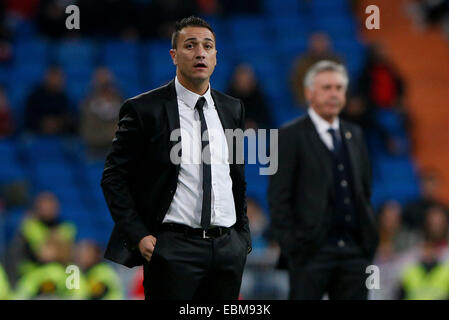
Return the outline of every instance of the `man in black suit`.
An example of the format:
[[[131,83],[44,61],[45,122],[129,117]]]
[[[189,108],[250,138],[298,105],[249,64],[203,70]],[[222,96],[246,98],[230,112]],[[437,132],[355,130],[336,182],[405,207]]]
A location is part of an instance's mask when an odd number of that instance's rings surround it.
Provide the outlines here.
[[[244,108],[240,101],[210,88],[209,80],[216,64],[215,34],[208,23],[198,17],[190,17],[177,22],[172,38],[171,58],[176,66],[176,78],[164,86],[127,100],[121,108],[119,126],[105,165],[101,185],[115,225],[105,254],[106,258],[129,267],[143,264],[145,297],[155,299],[237,299],[246,257],[251,250],[251,242],[246,209],[246,185],[243,166],[236,158],[240,150],[226,139],[224,130],[244,129]]]
[[[344,106],[348,77],[344,66],[330,61],[320,61],[311,67],[305,77],[305,94],[309,104],[308,114],[279,129],[278,172],[270,178],[269,191],[269,204],[272,217],[272,228],[278,239],[282,254],[286,257],[290,279],[290,299],[321,299],[327,292],[329,299],[366,299],[368,291],[364,281],[367,277],[366,268],[371,262],[377,245],[377,234],[372,208],[370,204],[371,187],[369,158],[362,133],[360,128],[338,118]]]

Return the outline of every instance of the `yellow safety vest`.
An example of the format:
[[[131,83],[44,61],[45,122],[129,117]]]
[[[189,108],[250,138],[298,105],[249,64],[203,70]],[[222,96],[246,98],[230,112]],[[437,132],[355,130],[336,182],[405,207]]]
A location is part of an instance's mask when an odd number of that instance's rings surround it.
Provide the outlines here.
[[[2,266],[0,264],[0,300],[6,300],[10,299],[10,287],[9,283],[8,278]]]
[[[449,298],[449,260],[436,266],[429,272],[419,263],[410,266],[405,269],[402,275],[402,286],[405,292],[405,299],[410,300],[440,300]]]
[[[111,266],[104,262],[102,262],[94,266],[87,271],[84,276],[85,278],[85,284],[87,285],[88,297],[90,299],[115,300],[120,300],[124,298],[124,294],[121,282],[116,272]]]
[[[29,217],[24,219],[21,228],[22,233],[30,247],[33,252],[37,253],[40,249],[47,241],[51,233],[51,229],[46,225],[38,219],[33,217]],[[58,235],[63,239],[69,241],[74,241],[76,233],[76,227],[71,223],[65,222],[56,226],[55,230]],[[19,274],[23,275],[33,270],[37,265],[37,264],[31,261],[21,261],[18,267]]]

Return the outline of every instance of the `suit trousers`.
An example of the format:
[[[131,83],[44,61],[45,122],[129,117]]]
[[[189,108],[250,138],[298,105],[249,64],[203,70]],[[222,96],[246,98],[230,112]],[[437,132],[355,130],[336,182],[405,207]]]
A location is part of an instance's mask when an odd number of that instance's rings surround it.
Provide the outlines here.
[[[144,264],[144,284],[145,299],[170,300],[233,300],[238,299],[244,267],[247,256],[247,247],[245,239],[232,227],[230,232],[219,237],[204,239],[200,236],[187,235],[181,232],[171,231],[162,231],[158,234],[155,248],[151,260]]]
[[[370,275],[366,273],[366,268],[370,263],[369,259],[365,257],[361,247],[354,242],[347,242],[343,245],[337,241],[328,241],[322,247],[305,259],[300,262],[295,261],[295,256],[288,257],[288,266],[290,281],[290,291],[289,298],[292,300],[321,300],[327,292],[329,300],[366,300],[368,296],[368,290],[366,286],[366,279]]]

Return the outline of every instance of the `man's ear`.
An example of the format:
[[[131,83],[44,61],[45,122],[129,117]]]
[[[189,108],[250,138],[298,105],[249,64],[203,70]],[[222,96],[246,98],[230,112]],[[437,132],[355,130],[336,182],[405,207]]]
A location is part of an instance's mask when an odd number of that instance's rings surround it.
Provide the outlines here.
[[[170,51],[169,51],[174,65],[177,65],[176,58],[176,49],[170,49]]]
[[[313,93],[311,88],[307,87],[305,87],[304,90],[304,95],[306,99],[307,102],[310,102],[311,98]]]

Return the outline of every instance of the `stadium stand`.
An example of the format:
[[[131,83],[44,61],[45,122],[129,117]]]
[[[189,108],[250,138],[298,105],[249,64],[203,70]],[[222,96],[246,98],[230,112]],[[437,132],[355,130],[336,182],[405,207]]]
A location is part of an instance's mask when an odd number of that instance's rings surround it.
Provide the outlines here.
[[[101,245],[105,245],[113,225],[100,188],[100,182],[103,166],[103,159],[93,160],[87,156],[84,143],[79,136],[31,136],[23,130],[24,106],[26,98],[33,86],[42,80],[45,70],[52,65],[59,64],[66,74],[67,92],[75,111],[89,90],[91,77],[96,67],[105,66],[113,72],[126,98],[162,85],[174,77],[175,68],[169,55],[170,44],[168,39],[147,39],[139,41],[87,38],[49,40],[38,33],[35,21],[23,19],[17,22],[13,31],[13,58],[11,62],[0,64],[0,81],[5,88],[10,101],[17,129],[13,136],[0,138],[0,191],[14,181],[26,181],[29,185],[30,199],[44,189],[53,192],[60,200],[62,218],[74,222],[79,232],[78,237],[94,239]],[[352,80],[358,78],[365,62],[367,46],[359,33],[360,25],[347,0],[318,0],[310,1],[288,0],[262,0],[263,13],[257,14],[241,14],[228,17],[214,16],[210,20],[217,33],[218,63],[212,78],[212,86],[223,92],[227,87],[234,66],[243,61],[252,65],[272,109],[276,128],[304,112],[296,104],[289,89],[288,78],[295,58],[306,50],[308,36],[314,31],[325,31],[330,35],[336,52],[344,58]],[[376,136],[369,136],[373,166],[373,204],[378,209],[385,201],[393,199],[404,205],[419,195],[418,172],[412,152],[412,140],[393,110],[381,110],[376,115],[376,119],[390,133],[407,141],[405,151],[400,155],[390,155]],[[441,145],[449,140],[437,139],[438,133],[431,131],[432,148],[423,146],[429,139],[418,139],[417,157],[425,164],[438,164],[449,175],[447,169],[448,149],[442,150]],[[10,244],[30,203],[10,207],[6,198],[5,211],[0,216],[5,229],[0,244],[4,249]],[[267,176],[258,175],[259,164],[247,165],[246,173],[248,188],[248,195],[257,200],[268,217],[266,200]],[[419,133],[431,129],[434,120],[440,118],[447,122],[449,116],[446,105],[441,105],[440,112],[420,126]],[[419,111],[421,102],[418,98],[411,105],[416,115],[423,116],[429,109]],[[436,163],[435,155],[439,155],[446,162]],[[408,65],[401,67],[409,80],[412,76],[405,72]],[[421,45],[426,46],[426,41],[422,38]],[[403,50],[410,44],[405,44]]]

